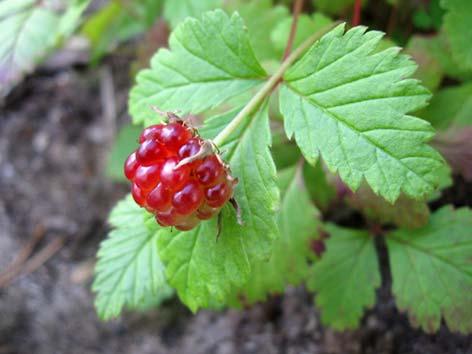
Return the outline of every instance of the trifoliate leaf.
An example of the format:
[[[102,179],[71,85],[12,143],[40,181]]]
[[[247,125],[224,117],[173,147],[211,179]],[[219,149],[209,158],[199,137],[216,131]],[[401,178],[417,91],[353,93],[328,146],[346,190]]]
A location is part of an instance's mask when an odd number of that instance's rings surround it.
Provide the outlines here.
[[[282,293],[287,285],[298,285],[306,278],[310,268],[309,260],[310,256],[309,239],[316,236],[320,225],[318,212],[311,202],[308,194],[304,186],[300,170],[295,171],[293,167],[279,172],[279,185],[283,193],[281,204],[277,219],[281,237],[274,241],[270,260],[256,262],[253,266],[248,282],[238,291],[239,297],[243,298],[245,303],[264,300],[269,294]]]
[[[318,31],[326,27],[332,22],[330,18],[320,13],[315,13],[311,16],[302,13],[298,18],[297,30],[293,42],[293,47],[296,48],[305,40]],[[272,32],[270,37],[275,47],[278,51],[279,55],[282,54],[286,46],[293,20],[293,17],[289,17],[279,22]]]
[[[241,17],[236,13],[230,17],[220,9],[204,14],[201,20],[190,18],[181,23],[172,34],[169,41],[170,50],[160,49],[151,61],[151,68],[141,71],[137,76],[137,83],[130,93],[130,111],[135,123],[144,122],[151,114],[150,106],[154,105],[165,111],[177,110],[183,113],[189,112],[196,114],[220,104],[226,100],[239,94],[261,83],[265,73],[255,57],[252,49]]]
[[[223,303],[229,295],[233,286],[241,286],[247,279],[250,269],[245,243],[246,233],[243,227],[237,224],[235,213],[228,204],[222,211],[221,232],[217,239],[218,230],[216,218],[202,222],[193,230],[186,232],[176,230],[164,229],[160,232],[158,242],[160,255],[166,266],[166,272],[169,282],[176,290],[181,300],[194,312],[201,307],[208,307],[215,303]]]
[[[356,192],[348,195],[346,199],[349,206],[359,211],[369,220],[386,224],[395,224],[396,226],[408,228],[417,228],[425,225],[428,221],[430,213],[428,206],[426,202],[412,199],[401,194],[394,204],[389,203],[382,198],[374,194],[368,186],[362,185]]]
[[[422,108],[430,96],[428,91],[415,80],[406,78],[414,72],[416,65],[406,56],[398,54],[398,48],[390,48],[380,52],[373,53],[383,34],[376,31],[365,32],[365,27],[355,27],[345,33],[342,24],[321,38],[284,76],[285,82],[280,93],[280,108],[285,118],[285,129],[289,137],[294,136],[307,160],[313,163],[321,156],[330,170],[338,172],[342,180],[352,189],[357,189],[364,177],[375,192],[391,202],[395,201],[403,190],[408,196],[419,198],[434,191],[438,184],[438,169],[444,165],[440,155],[425,143],[434,135],[433,130],[428,122],[407,115],[408,112]]]
[[[447,11],[444,17],[444,28],[450,42],[453,57],[456,63],[461,67],[470,71],[472,71],[472,28],[470,25],[470,17],[472,13],[472,1],[468,0],[442,0],[441,4]]]
[[[472,333],[472,212],[468,207],[455,210],[450,206],[446,206],[437,211],[431,216],[429,224],[423,228],[413,231],[398,230],[387,236],[387,243],[393,280],[393,291],[399,309],[407,311],[411,322],[429,333],[437,331],[443,317],[450,330],[465,333]]]
[[[262,61],[270,59],[280,60],[279,50],[277,51],[271,39],[271,31],[282,21],[288,18],[288,9],[284,6],[274,5],[272,0],[259,0],[257,1],[250,1],[242,5],[236,6],[230,1],[228,5],[228,10],[232,11],[237,10],[243,19],[248,28],[249,33],[251,34],[250,41],[253,48],[258,59]]]
[[[164,9],[164,15],[165,19],[169,22],[172,28],[174,28],[187,17],[200,17],[201,14],[207,11],[215,9],[221,6],[223,0],[197,0],[199,1],[191,0],[165,0]]]
[[[375,289],[381,285],[381,279],[375,246],[372,237],[365,231],[341,228],[330,224],[326,229],[330,236],[326,242],[326,251],[321,255],[321,260],[315,263],[308,285],[311,290],[316,291],[315,301],[321,312],[321,319],[323,323],[339,330],[356,327],[359,323],[365,308],[375,305]]]
[[[442,89],[435,94],[432,99],[430,105],[423,110],[419,112],[419,116],[427,120],[438,129],[444,130],[451,126],[459,128],[472,125],[472,83],[468,83],[459,86],[449,87]]]
[[[234,196],[240,207],[244,224],[244,241],[251,261],[255,259],[269,259],[270,250],[273,239],[277,236],[278,230],[275,218],[279,200],[279,193],[276,183],[276,169],[269,148],[271,144],[271,136],[268,119],[267,104],[264,104],[253,116],[249,116],[241,126],[235,130],[220,148],[224,159],[231,167],[232,175],[238,178],[239,182],[235,189]],[[240,109],[236,109],[220,116],[213,117],[205,122],[205,126],[200,131],[203,137],[212,138],[228,124]]]
[[[92,288],[96,295],[95,306],[100,317],[105,320],[118,316],[124,307],[133,308],[138,308],[149,302],[151,297],[162,300],[171,295],[172,291],[168,287],[164,272],[164,267],[159,258],[157,243],[157,229],[151,230],[144,224],[144,217],[145,211],[135,204],[130,195],[115,207],[110,216],[110,222],[115,228],[101,244],[97,255],[98,259],[95,269],[95,278]]]
[[[14,1],[1,1],[0,6],[0,97],[6,96],[13,86],[19,82],[24,74],[31,72],[36,64],[40,62],[63,37],[70,35],[77,24],[81,14],[88,4],[89,0],[75,0],[68,3],[55,3],[51,1],[16,0]]]

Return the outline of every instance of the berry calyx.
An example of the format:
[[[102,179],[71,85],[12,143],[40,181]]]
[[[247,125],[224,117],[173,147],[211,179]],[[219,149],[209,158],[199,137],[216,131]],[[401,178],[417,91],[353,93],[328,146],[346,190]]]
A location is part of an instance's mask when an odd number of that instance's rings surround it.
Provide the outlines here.
[[[211,142],[203,140],[194,129],[190,128],[174,114],[168,114],[170,122],[151,126],[144,129],[139,138],[140,147],[127,158],[124,167],[125,176],[132,182],[132,195],[137,204],[154,214],[157,222],[162,226],[166,227],[170,226],[183,231],[189,230],[197,226],[201,220],[207,220],[217,215],[221,209],[232,197],[235,181],[231,176],[228,168],[215,152]]]

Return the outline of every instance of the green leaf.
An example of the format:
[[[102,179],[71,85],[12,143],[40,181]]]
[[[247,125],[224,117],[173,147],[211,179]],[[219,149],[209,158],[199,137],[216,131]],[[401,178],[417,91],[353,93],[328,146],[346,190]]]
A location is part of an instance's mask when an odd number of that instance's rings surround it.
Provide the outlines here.
[[[452,126],[459,128],[472,125],[472,83],[457,86],[444,88],[436,93],[433,97],[429,106],[420,112],[419,111],[419,116],[429,121],[432,125],[438,129],[444,130]]]
[[[22,78],[26,74],[34,70],[35,65],[42,61],[58,42],[58,41],[72,32],[79,19],[82,12],[88,4],[88,1],[78,0],[72,1],[64,12],[54,11],[53,4],[47,1],[40,2],[33,0],[14,1],[4,1],[0,3],[0,97],[6,96],[9,92]]]
[[[160,232],[158,241],[159,247],[159,253],[166,266],[166,272],[169,282],[176,290],[181,300],[194,312],[201,307],[208,307],[215,303],[223,303],[229,295],[233,286],[241,286],[247,279],[250,269],[245,242],[245,233],[243,228],[237,224],[234,210],[228,204],[222,211],[221,233],[218,238],[217,222],[215,218],[202,222],[193,230],[186,232],[176,230],[164,229]]]
[[[271,144],[271,136],[268,119],[267,102],[252,116],[248,116],[245,121],[227,140],[220,148],[223,153],[223,159],[231,165],[232,175],[238,178],[239,182],[235,189],[234,196],[240,207],[244,224],[244,240],[247,247],[250,260],[257,259],[269,259],[272,241],[279,235],[275,217],[279,204],[279,193],[276,183],[276,169],[269,148]],[[200,132],[204,138],[212,138],[232,120],[239,109],[236,109],[220,116],[216,116],[206,121]]]
[[[227,7],[230,12],[237,10],[238,12],[244,20],[250,34],[251,32],[250,40],[251,44],[258,59],[262,61],[270,59],[280,59],[280,53],[276,49],[273,42],[271,40],[271,31],[281,22],[288,18],[288,9],[284,6],[274,5],[272,0],[259,0],[255,1],[251,1],[238,6],[230,6],[235,4],[230,2]]]
[[[472,71],[472,28],[470,25],[470,17],[472,13],[472,2],[469,0],[442,0],[441,4],[447,11],[444,17],[444,23],[443,25],[450,42],[453,58],[458,65],[469,71]]]
[[[438,170],[444,165],[440,155],[426,143],[434,134],[430,123],[406,114],[411,111],[424,107],[430,95],[428,91],[415,80],[406,78],[414,72],[416,65],[406,56],[398,54],[398,48],[390,48],[380,52],[373,53],[383,34],[376,31],[365,32],[365,27],[355,27],[344,34],[344,26],[340,25],[323,37],[292,67],[284,74],[285,84],[280,91],[280,109],[285,118],[285,129],[289,138],[293,136],[308,161],[315,163],[320,154],[331,171],[337,171],[344,182],[355,191],[365,177],[373,191],[393,203],[403,190],[408,196],[419,198],[433,192],[439,183]]]
[[[395,224],[396,226],[408,228],[417,228],[425,225],[428,221],[430,213],[428,205],[425,201],[414,200],[401,194],[394,204],[389,203],[382,198],[374,194],[372,190],[367,186],[363,185],[355,193],[351,194],[346,197],[347,202],[352,208],[360,211],[367,219],[385,224]]]
[[[139,308],[148,303],[152,297],[163,300],[172,293],[167,284],[164,272],[164,267],[159,258],[157,244],[156,229],[151,230],[145,226],[144,219],[145,211],[135,204],[131,196],[128,196],[115,207],[110,216],[110,222],[115,228],[101,244],[97,255],[98,259],[95,269],[95,277],[92,288],[96,295],[95,306],[100,317],[106,320],[118,316],[124,307],[133,308]]]
[[[455,210],[451,206],[446,206],[435,212],[430,219],[430,223],[423,228],[413,231],[399,230],[391,233],[387,238],[387,243],[393,280],[393,291],[399,309],[407,311],[411,322],[429,333],[439,330],[442,316],[451,331],[456,331],[464,333],[472,333],[472,212],[468,207]]]
[[[323,254],[320,261],[316,262],[308,285],[311,290],[316,291],[316,304],[321,310],[321,317],[322,323],[331,326],[335,329],[340,330],[357,327],[366,307],[372,307],[375,303],[375,289],[381,285],[381,279],[375,246],[372,237],[364,231],[343,228],[332,225],[328,225],[325,230],[331,235],[326,242],[326,250]]]
[[[415,72],[414,77],[422,81],[423,83],[428,89],[433,90],[437,89],[441,82],[444,73],[440,62],[431,52],[425,48],[421,40],[416,37],[412,37],[408,43],[406,49],[406,53],[412,56],[413,60],[418,63],[418,70]]]
[[[91,16],[82,28],[82,33],[88,38],[91,43],[92,59],[96,61],[108,52],[116,47],[120,43],[127,40],[148,29],[154,24],[161,10],[162,4],[162,0],[137,0],[124,2],[119,0],[109,1],[109,3]]]
[[[188,17],[200,17],[201,14],[207,11],[215,9],[221,6],[223,0],[200,0],[196,1],[190,0],[165,0],[164,9],[164,16],[166,20],[170,23],[172,28],[174,28],[181,22]]]
[[[160,49],[151,61],[151,68],[141,71],[137,77],[137,83],[130,93],[130,111],[135,123],[144,122],[151,114],[150,106],[155,105],[162,110],[178,110],[184,113],[190,112],[196,114],[220,104],[226,100],[239,94],[261,83],[265,73],[255,57],[252,49],[241,17],[236,13],[229,17],[221,9],[204,14],[201,20],[190,18],[181,23],[172,34],[169,41],[170,50]]]
[[[267,261],[259,261],[253,267],[249,280],[239,292],[244,296],[246,302],[253,302],[266,299],[267,295],[272,293],[282,293],[287,285],[299,285],[307,276],[310,269],[309,261],[311,252],[309,246],[309,240],[317,235],[319,224],[319,212],[313,205],[304,186],[301,171],[295,171],[293,167],[279,173],[279,179],[288,179],[284,185],[285,189],[277,219],[280,232],[280,237],[273,244],[271,258]]]
[[[336,197],[336,189],[333,184],[328,181],[328,177],[322,166],[321,161],[318,161],[315,166],[308,164],[304,165],[303,173],[306,186],[309,193],[316,206],[322,210],[322,211],[327,209]]]
[[[130,124],[127,124],[121,128],[114,142],[108,157],[106,171],[107,176],[116,181],[126,181],[123,169],[124,163],[131,152],[137,149],[138,145],[138,138],[143,127]]]
[[[302,42],[318,31],[332,23],[331,19],[321,13],[314,13],[313,15],[309,16],[305,14],[301,14],[298,19],[297,29],[293,44],[293,48],[297,48]],[[287,43],[291,26],[293,21],[293,17],[289,17],[278,23],[278,24],[271,33],[271,39],[279,54],[282,54]]]

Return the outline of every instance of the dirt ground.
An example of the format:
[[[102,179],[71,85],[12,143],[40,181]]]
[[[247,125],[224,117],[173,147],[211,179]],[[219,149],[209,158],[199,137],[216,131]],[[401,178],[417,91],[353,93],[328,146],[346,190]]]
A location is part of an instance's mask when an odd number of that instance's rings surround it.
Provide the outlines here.
[[[117,320],[105,323],[98,320],[93,307],[93,297],[90,290],[92,265],[97,248],[106,233],[106,217],[112,205],[127,192],[127,186],[111,182],[104,175],[106,157],[118,127],[130,118],[126,114],[129,66],[126,60],[113,57],[97,68],[71,67],[50,71],[44,69],[28,79],[11,94],[0,113],[0,272],[32,238],[41,238],[37,248],[65,245],[37,271],[19,277],[6,287],[0,289],[0,354],[172,354],[241,354],[248,353],[376,354],[472,354],[472,338],[450,333],[444,326],[437,335],[428,335],[410,327],[405,315],[396,310],[388,288],[388,273],[385,283],[378,293],[378,305],[366,315],[360,329],[352,332],[337,333],[322,327],[311,297],[303,288],[289,289],[285,295],[243,311],[201,311],[194,316],[174,298],[159,309],[145,314],[129,313]],[[455,196],[472,191],[469,185],[467,189],[448,191],[448,197],[454,201]],[[381,256],[384,270],[387,261]]]

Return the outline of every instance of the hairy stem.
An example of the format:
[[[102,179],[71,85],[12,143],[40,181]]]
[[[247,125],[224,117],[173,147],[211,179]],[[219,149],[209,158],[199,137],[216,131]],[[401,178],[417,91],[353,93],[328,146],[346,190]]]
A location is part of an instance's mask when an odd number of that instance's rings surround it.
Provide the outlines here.
[[[293,43],[294,41],[297,28],[298,20],[299,15],[303,6],[303,0],[295,0],[293,7],[293,20],[291,24],[290,33],[282,59],[283,60],[285,60],[289,55],[292,49]]]
[[[249,115],[259,107],[259,106],[264,100],[276,87],[282,80],[281,80],[285,72],[301,55],[308,48],[316,41],[327,32],[340,23],[339,21],[326,26],[315,33],[306,40],[282,62],[281,66],[278,69],[235,117],[215,138],[212,142],[217,146],[221,146],[231,134],[245,119]]]

